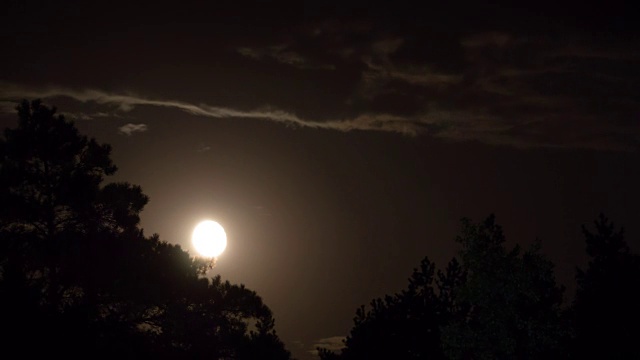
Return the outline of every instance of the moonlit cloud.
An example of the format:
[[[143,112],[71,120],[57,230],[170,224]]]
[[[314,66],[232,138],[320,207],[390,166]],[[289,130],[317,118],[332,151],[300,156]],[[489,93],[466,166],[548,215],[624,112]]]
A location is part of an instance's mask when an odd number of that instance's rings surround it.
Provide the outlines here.
[[[275,45],[263,48],[241,47],[236,49],[238,53],[246,57],[256,60],[267,58],[273,59],[279,63],[295,67],[301,69],[318,69],[331,70],[336,69],[334,65],[318,63],[304,56],[292,49],[287,44],[282,44],[280,45]]]
[[[255,59],[259,59],[263,56],[261,52],[249,47],[241,47],[237,49],[238,53],[244,56]]]
[[[200,153],[202,152],[206,152],[212,149],[211,148],[211,147],[205,144],[200,144],[196,151]]]
[[[463,79],[462,74],[451,74],[437,73],[426,66],[422,67],[411,66],[401,67],[390,66],[386,67],[375,63],[370,59],[363,59],[369,69],[363,73],[363,79],[370,82],[391,81],[393,80],[407,83],[407,84],[427,86],[450,86],[460,83]]]
[[[145,124],[137,124],[129,123],[119,127],[119,131],[124,134],[128,136],[130,136],[135,133],[141,132],[145,132],[148,130],[148,126]]]
[[[313,345],[313,349],[308,352],[313,355],[318,355],[317,348],[324,348],[331,351],[338,351],[344,348],[344,343],[345,337],[341,336],[334,336],[332,337],[324,338],[316,340]]]
[[[94,117],[91,115],[81,112],[77,113],[67,112],[61,112],[60,114],[69,119],[78,120],[92,120]]]
[[[446,140],[471,141],[524,148],[537,147],[583,148],[633,151],[640,147],[640,130],[637,126],[639,99],[636,92],[638,53],[608,44],[594,45],[585,40],[542,38],[531,39],[520,35],[496,31],[462,34],[445,43],[428,43],[429,37],[422,39],[399,33],[378,33],[369,25],[357,26],[329,22],[310,25],[294,37],[285,37],[257,46],[236,46],[237,53],[254,61],[249,66],[271,72],[275,63],[297,68],[296,81],[306,81],[306,72],[314,73],[317,82],[319,68],[337,68],[325,76],[345,76],[352,83],[344,83],[350,90],[332,98],[318,98],[324,113],[302,108],[307,105],[316,106],[313,98],[301,102],[281,101],[277,95],[270,98],[271,105],[263,106],[258,97],[255,104],[245,103],[242,107],[158,97],[154,98],[141,94],[53,86],[40,88],[0,83],[0,101],[4,101],[3,111],[13,112],[9,99],[66,97],[94,106],[90,111],[83,109],[65,109],[70,119],[107,119],[119,116],[133,117],[133,110],[142,106],[172,109],[196,116],[224,119],[251,119],[275,122],[286,126],[341,131],[368,131],[387,132],[413,136],[429,136]],[[318,85],[318,94],[329,90],[322,81]],[[142,130],[132,128],[121,133],[131,134]],[[460,65],[443,66],[443,62],[456,62]],[[442,51],[450,53],[445,57],[439,57]],[[339,84],[330,80],[327,84]]]
[[[177,110],[196,116],[223,119],[251,119],[269,121],[287,126],[340,131],[372,131],[396,133],[411,136],[425,135],[447,140],[464,141],[477,141],[494,145],[505,145],[523,148],[547,147],[603,149],[621,151],[637,150],[640,145],[640,130],[629,117],[640,102],[631,94],[609,99],[607,105],[619,104],[614,114],[616,121],[602,121],[609,115],[600,108],[595,111],[588,111],[594,106],[572,93],[544,94],[539,88],[539,77],[574,76],[561,69],[534,69],[522,70],[501,65],[497,70],[476,78],[474,85],[466,88],[456,87],[461,79],[447,75],[392,72],[372,78],[371,82],[397,81],[401,81],[414,88],[403,90],[405,99],[413,96],[424,103],[422,109],[398,114],[392,107],[387,111],[369,109],[347,116],[312,119],[300,116],[291,111],[268,106],[257,107],[251,110],[174,100],[154,99],[128,93],[114,93],[91,89],[80,90],[60,87],[29,88],[8,84],[0,85],[0,100],[5,102],[25,98],[44,98],[67,97],[83,103],[108,107],[99,111],[93,110],[88,114],[117,114],[127,113],[138,107],[157,107]],[[121,133],[128,135],[147,130],[146,124],[130,123],[120,128]],[[435,85],[440,90],[429,97],[419,94],[419,89],[433,89]],[[582,82],[589,83],[591,77],[575,77],[576,85]],[[369,101],[384,103],[374,91]],[[422,75],[423,81],[414,80]],[[395,87],[385,91],[398,91]]]
[[[68,97],[84,103],[91,102],[99,104],[116,106],[123,111],[129,111],[138,106],[147,106],[177,109],[192,115],[214,118],[237,118],[267,120],[291,126],[295,126],[342,131],[363,130],[388,131],[411,135],[415,135],[422,130],[418,119],[409,119],[386,114],[363,114],[352,118],[330,119],[323,121],[308,120],[283,110],[267,107],[249,111],[203,104],[198,105],[180,101],[148,99],[133,95],[114,94],[96,90],[75,90],[63,88],[52,88],[44,90],[39,90],[4,87],[0,92],[0,98],[41,98]],[[122,133],[142,131],[147,129],[127,127]]]
[[[0,101],[0,112],[5,113],[17,113],[16,107],[18,103],[11,101]]]

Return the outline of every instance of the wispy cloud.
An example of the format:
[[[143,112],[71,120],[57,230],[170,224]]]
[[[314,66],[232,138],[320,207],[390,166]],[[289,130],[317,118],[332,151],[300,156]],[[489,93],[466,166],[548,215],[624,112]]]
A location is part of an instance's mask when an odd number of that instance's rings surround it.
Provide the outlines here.
[[[119,131],[123,134],[130,136],[135,133],[141,132],[145,132],[149,129],[147,125],[142,123],[138,124],[129,123],[119,127]]]
[[[0,112],[5,113],[17,113],[16,106],[17,108],[17,103],[13,101],[0,101]]]
[[[432,70],[427,66],[420,67],[414,66],[397,67],[390,64],[386,66],[373,62],[371,58],[364,57],[363,62],[367,65],[367,69],[363,74],[363,80],[370,82],[390,81],[391,80],[399,81],[414,85],[429,86],[437,87],[442,86],[450,86],[458,84],[463,80],[462,74],[451,74],[439,73]]]
[[[201,143],[198,147],[196,151],[199,152],[206,152],[212,149],[211,148],[211,147],[205,144]]]
[[[150,106],[177,109],[193,115],[214,118],[238,118],[267,120],[291,126],[295,126],[344,131],[359,130],[369,130],[393,132],[414,135],[425,129],[419,123],[419,119],[409,119],[387,114],[363,114],[352,118],[330,119],[323,121],[310,120],[299,117],[293,113],[278,109],[267,107],[249,111],[203,104],[198,105],[182,101],[149,99],[134,95],[113,94],[97,90],[76,90],[65,88],[50,88],[42,90],[4,86],[0,92],[0,98],[6,99],[68,97],[81,102],[91,102],[116,106],[122,111],[130,111],[137,106]]]
[[[67,118],[75,120],[93,120],[99,118],[121,118],[124,116],[111,112],[110,113],[104,112],[87,113],[83,112],[68,112],[59,112]]]
[[[281,44],[260,48],[243,47],[237,48],[237,52],[243,56],[257,60],[268,58],[272,59],[280,63],[292,66],[301,69],[319,69],[332,70],[336,68],[332,65],[319,63],[302,55],[285,44]]]
[[[316,340],[313,345],[313,348],[314,349],[307,351],[313,355],[318,355],[317,348],[323,348],[332,351],[338,351],[345,347],[344,344],[345,337],[341,336],[334,336],[332,337],[324,338]]]
[[[574,95],[541,93],[536,87],[539,76],[547,76],[541,69],[525,70],[513,70],[503,67],[489,75],[477,79],[473,85],[465,88],[448,88],[457,86],[457,79],[445,78],[432,81],[441,84],[448,84],[445,91],[434,93],[430,102],[428,97],[423,110],[404,114],[389,112],[365,111],[348,116],[318,119],[311,119],[300,116],[294,112],[266,106],[249,110],[175,100],[153,99],[133,94],[108,92],[92,89],[79,90],[60,87],[30,88],[7,84],[0,84],[0,100],[8,110],[8,101],[26,98],[48,98],[65,97],[92,105],[92,114],[120,114],[131,111],[137,107],[157,107],[177,110],[196,116],[224,119],[251,119],[275,122],[286,126],[341,131],[372,131],[398,133],[411,136],[426,135],[447,140],[464,141],[476,141],[496,145],[505,145],[524,148],[539,147],[582,148],[633,151],[640,149],[640,129],[630,116],[632,109],[638,109],[639,102],[635,97],[609,99],[605,106],[618,106],[611,114]],[[119,132],[128,135],[148,130],[146,125],[132,122],[121,127]],[[97,112],[96,104],[109,107]],[[548,70],[551,75],[556,76],[555,70]],[[603,121],[608,117],[615,120]],[[395,74],[396,79],[403,77]],[[500,80],[506,77],[508,82]]]

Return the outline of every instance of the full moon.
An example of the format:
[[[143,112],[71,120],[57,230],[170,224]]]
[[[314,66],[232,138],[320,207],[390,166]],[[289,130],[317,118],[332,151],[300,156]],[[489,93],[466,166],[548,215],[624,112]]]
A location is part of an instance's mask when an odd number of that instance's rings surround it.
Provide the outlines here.
[[[207,220],[199,223],[195,228],[192,235],[192,244],[200,255],[204,257],[217,257],[224,251],[227,245],[227,237],[223,228],[218,222]]]

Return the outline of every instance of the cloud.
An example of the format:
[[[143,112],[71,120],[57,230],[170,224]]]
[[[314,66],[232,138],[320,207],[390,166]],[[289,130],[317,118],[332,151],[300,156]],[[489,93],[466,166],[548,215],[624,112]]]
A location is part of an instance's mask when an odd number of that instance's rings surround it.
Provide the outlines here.
[[[16,102],[10,101],[0,101],[0,112],[3,113],[8,114],[17,113],[17,112],[16,108],[18,104]]]
[[[212,149],[211,148],[211,147],[205,144],[203,144],[201,143],[198,147],[196,151],[199,152],[206,152]]]
[[[378,54],[382,54],[385,56],[395,53],[404,43],[404,38],[390,38],[382,39],[373,43],[372,46],[373,52]]]
[[[368,68],[363,74],[363,80],[371,82],[390,81],[394,80],[414,85],[429,86],[447,86],[459,84],[463,79],[463,74],[453,74],[439,73],[434,71],[427,66],[418,67],[416,66],[408,66],[404,67],[388,66],[386,67],[375,63],[370,59],[365,58],[364,61]]]
[[[92,115],[81,112],[74,113],[72,112],[61,112],[60,114],[67,118],[75,120],[92,120],[94,117]]]
[[[61,114],[70,119],[79,120],[93,120],[97,118],[121,118],[123,117],[115,113],[97,112],[93,113],[75,112],[61,112]]]
[[[308,351],[311,355],[318,355],[317,348],[323,348],[332,351],[338,351],[345,347],[344,344],[345,337],[341,336],[334,336],[332,337],[324,338],[316,340],[313,345],[313,349]]]
[[[177,109],[192,115],[214,118],[237,118],[266,120],[292,126],[344,131],[361,130],[371,130],[393,132],[411,135],[415,135],[424,129],[411,119],[387,114],[373,114],[365,113],[352,118],[329,119],[325,121],[318,121],[301,118],[293,113],[269,107],[264,107],[254,110],[242,110],[224,107],[212,106],[205,104],[194,104],[182,101],[149,99],[134,95],[109,93],[97,90],[76,90],[57,87],[45,89],[29,89],[18,87],[4,86],[0,92],[0,98],[4,99],[68,97],[84,103],[89,102],[108,105],[114,105],[123,111],[128,111],[138,106],[148,106]],[[139,126],[145,124],[126,124],[122,133],[147,130]]]
[[[263,56],[262,52],[252,48],[248,47],[241,47],[237,49],[237,52],[244,56],[255,59],[259,59],[263,57]]]
[[[235,49],[238,53],[246,57],[256,60],[267,58],[273,59],[279,63],[295,67],[301,69],[315,69],[334,70],[336,66],[329,64],[323,64],[312,60],[299,53],[286,44],[281,44],[260,48],[242,47]]]
[[[149,129],[147,125],[142,123],[138,124],[129,123],[119,127],[119,131],[124,134],[128,136],[130,136],[135,133],[140,132],[145,132]]]
[[[91,114],[120,114],[139,107],[152,107],[172,109],[196,116],[225,119],[260,120],[282,124],[286,126],[341,131],[373,131],[395,133],[411,136],[426,135],[444,140],[471,141],[524,148],[541,147],[602,149],[620,151],[637,151],[640,147],[640,129],[637,124],[640,101],[634,93],[626,93],[623,86],[614,97],[598,91],[611,92],[617,88],[615,81],[606,78],[607,73],[595,74],[574,73],[560,66],[525,68],[502,64],[493,71],[476,76],[473,80],[442,74],[421,73],[417,70],[403,69],[385,74],[381,69],[371,81],[381,83],[376,91],[396,92],[401,99],[414,99],[420,105],[409,111],[402,112],[402,107],[410,103],[400,103],[385,108],[372,106],[377,100],[385,104],[385,98],[381,98],[374,92],[370,99],[359,97],[371,103],[360,108],[345,112],[350,115],[313,119],[297,115],[295,112],[267,106],[247,110],[238,108],[191,103],[185,101],[149,98],[128,93],[113,93],[92,89],[79,90],[60,87],[30,88],[0,83],[0,102],[25,98],[44,98],[67,97],[93,106]],[[148,130],[145,124],[130,123],[120,128],[121,133],[128,135]],[[95,105],[109,106],[106,110],[96,112]],[[422,75],[423,81],[414,80]]]
[[[622,37],[613,28],[611,34],[595,34],[576,29],[557,33],[506,26],[497,20],[480,27],[470,23],[451,32],[448,16],[435,11],[427,14],[434,22],[393,16],[393,25],[371,16],[329,16],[319,13],[303,21],[276,27],[268,33],[229,38],[229,45],[237,52],[230,57],[219,57],[220,69],[191,78],[190,69],[182,69],[166,79],[167,83],[192,84],[194,91],[181,91],[175,86],[164,90],[175,95],[152,97],[148,94],[61,87],[31,88],[0,84],[0,100],[8,99],[65,96],[89,104],[75,112],[79,119],[88,116],[98,121],[97,111],[128,117],[117,124],[145,122],[129,118],[139,114],[133,110],[142,107],[173,109],[200,117],[243,120],[252,119],[274,122],[288,126],[341,131],[374,131],[434,137],[450,141],[473,141],[490,144],[523,147],[552,147],[627,150],[637,151],[640,147],[640,90],[640,49],[635,38]],[[201,96],[208,93],[218,97],[193,102],[185,95]],[[242,56],[242,66],[226,66],[225,61],[237,61]],[[13,103],[2,106],[13,113]],[[301,69],[335,68],[331,71]],[[216,76],[221,68],[225,76]],[[208,61],[201,57],[193,61]]]

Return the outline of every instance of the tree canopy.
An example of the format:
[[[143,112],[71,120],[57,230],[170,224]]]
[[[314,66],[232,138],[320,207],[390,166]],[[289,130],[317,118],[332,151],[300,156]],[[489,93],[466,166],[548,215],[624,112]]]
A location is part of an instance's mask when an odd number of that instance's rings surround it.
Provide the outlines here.
[[[603,214],[593,222],[594,231],[589,230],[585,225],[582,229],[586,240],[586,251],[590,259],[586,270],[578,269],[576,278],[578,287],[570,313],[575,326],[575,337],[572,349],[577,358],[591,357],[617,359],[640,358],[640,349],[637,344],[640,334],[640,256],[632,253],[624,239],[624,230],[616,228]]]
[[[140,187],[124,182],[105,183],[105,178],[117,170],[110,158],[111,148],[79,134],[74,124],[37,100],[32,102],[24,101],[17,107],[19,120],[17,129],[6,129],[0,144],[0,316],[7,350],[15,349],[28,357],[46,355],[108,357],[210,358],[215,359],[289,359],[290,355],[275,333],[273,315],[257,294],[241,285],[231,284],[218,276],[208,279],[203,276],[213,264],[192,257],[178,246],[160,240],[158,235],[145,236],[141,228],[139,215],[149,200]]]
[[[587,270],[577,272],[578,289],[575,300],[567,309],[562,302],[564,288],[555,283],[552,263],[542,254],[539,242],[524,252],[519,246],[507,249],[503,232],[493,215],[478,224],[463,218],[461,232],[456,241],[463,247],[456,258],[452,259],[444,270],[437,270],[434,263],[426,257],[409,278],[407,288],[399,293],[372,300],[368,307],[362,306],[357,309],[353,327],[339,354],[319,348],[320,357],[325,360],[385,359],[508,359],[595,358],[637,359],[640,354],[634,340],[639,338],[638,327],[640,320],[640,257],[631,253],[623,238],[622,230],[617,231],[603,215],[595,223],[595,234],[583,227],[588,254],[591,258]]]

